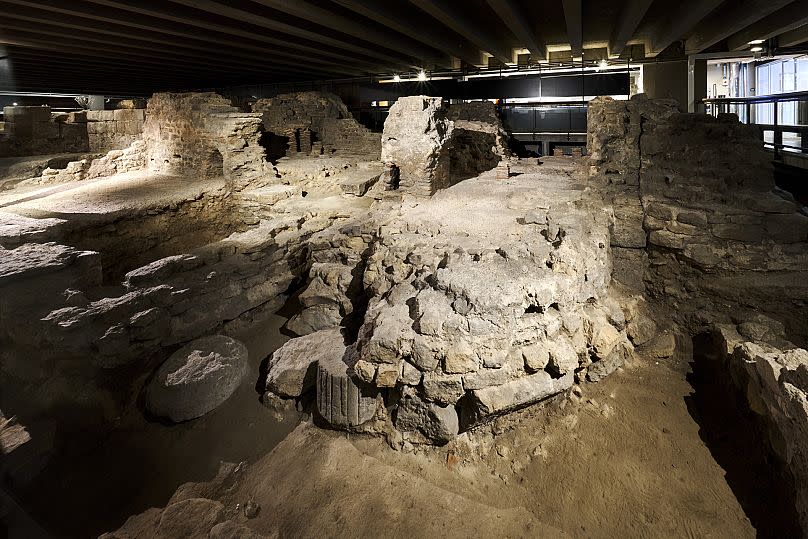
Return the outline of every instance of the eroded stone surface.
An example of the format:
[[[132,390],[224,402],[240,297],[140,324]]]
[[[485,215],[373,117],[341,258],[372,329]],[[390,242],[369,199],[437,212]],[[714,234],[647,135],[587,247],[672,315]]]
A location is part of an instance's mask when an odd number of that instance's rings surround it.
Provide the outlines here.
[[[339,353],[339,343],[342,337],[338,329],[330,329],[316,332],[306,336],[290,340],[273,354],[269,361],[266,386],[267,390],[287,398],[298,397],[307,391],[314,388],[316,383],[317,365],[321,359],[326,359],[335,353]]]
[[[218,335],[198,339],[181,348],[171,356],[158,370],[146,391],[146,406],[150,413],[177,422],[184,421],[198,417],[214,409],[228,398],[243,381],[248,373],[248,352],[243,344],[229,337]]]

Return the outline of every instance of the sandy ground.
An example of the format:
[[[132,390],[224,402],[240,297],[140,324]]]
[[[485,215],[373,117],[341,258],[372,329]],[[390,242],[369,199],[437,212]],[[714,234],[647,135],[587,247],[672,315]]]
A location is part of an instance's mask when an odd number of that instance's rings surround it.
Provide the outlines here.
[[[269,536],[279,531],[280,537],[565,537],[789,537],[794,530],[761,520],[756,531],[741,502],[754,509],[778,502],[763,480],[754,500],[728,481],[727,472],[717,461],[703,420],[699,416],[695,393],[705,391],[705,385],[693,382],[687,349],[680,357],[662,361],[638,359],[601,382],[584,386],[580,395],[573,393],[530,408],[462,436],[445,447],[395,451],[382,440],[323,430],[305,421],[276,448],[246,470],[236,486],[211,497],[221,500],[240,523]],[[160,511],[153,511],[130,521],[124,537],[151,537]],[[734,456],[753,479],[771,474],[758,463],[744,460],[746,449],[738,439]],[[250,520],[234,508],[251,500],[260,505],[260,513]],[[195,487],[186,488],[175,500],[194,495]],[[210,493],[209,486],[195,490]]]
[[[152,208],[196,198],[206,192],[222,188],[226,184],[223,178],[189,180],[185,178],[155,174],[147,171],[135,171],[116,175],[113,179],[105,177],[35,188],[27,191],[14,190],[0,196],[0,207],[5,207],[17,212],[37,217],[41,214],[52,216],[62,214],[75,214],[104,215],[122,213],[134,213]]]
[[[267,508],[255,521],[255,530],[279,528],[283,537],[350,536],[427,537],[533,537],[567,535],[575,537],[752,537],[756,534],[724,476],[724,472],[699,436],[699,426],[690,414],[685,400],[694,390],[685,378],[687,363],[640,362],[598,384],[585,386],[583,396],[523,412],[515,422],[505,421],[494,429],[506,429],[494,440],[485,433],[462,437],[442,450],[413,454],[394,452],[378,440],[357,440],[303,426],[254,467],[242,488],[240,499],[253,498]]]

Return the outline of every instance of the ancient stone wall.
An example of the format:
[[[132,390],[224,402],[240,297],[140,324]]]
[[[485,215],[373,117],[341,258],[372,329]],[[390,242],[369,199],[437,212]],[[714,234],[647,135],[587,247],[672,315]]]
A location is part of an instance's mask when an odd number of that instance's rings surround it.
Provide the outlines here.
[[[453,184],[495,167],[503,157],[510,156],[507,141],[508,136],[497,113],[495,105],[489,101],[477,101],[473,102],[452,104],[449,108],[448,116],[454,125],[450,149],[450,177]]]
[[[400,187],[413,195],[429,196],[459,182],[496,167],[502,158],[510,155],[506,142],[507,136],[492,102],[461,103],[450,106],[441,98],[418,96],[400,98],[391,108],[385,124],[382,140],[382,161],[389,166],[398,168]]]
[[[86,152],[89,148],[88,136],[86,126],[80,113],[75,113],[52,115],[50,107],[18,106],[4,108],[4,130],[0,140],[0,157],[4,157],[76,152]]]
[[[29,185],[50,185],[110,176],[142,169],[145,165],[145,143],[137,138],[131,145],[122,150],[112,150],[100,157],[93,159],[89,157],[76,161],[69,161],[64,168],[45,168],[39,176],[19,182],[15,185],[22,187]]]
[[[77,122],[83,117],[86,121],[86,125],[89,141],[90,152],[108,152],[114,150],[122,150],[128,147],[135,141],[140,139],[145,121],[145,109],[117,109],[116,110],[88,111],[76,114]]]
[[[320,148],[327,153],[351,154],[376,159],[380,152],[380,136],[363,127],[356,121],[338,96],[325,92],[310,91],[284,94],[271,98],[258,100],[252,107],[252,111],[262,113],[265,130],[282,139],[278,144],[283,147],[273,153],[278,156],[310,155],[313,149],[318,153]]]
[[[736,396],[743,403],[738,413],[751,413],[770,451],[779,458],[784,467],[783,487],[793,489],[794,503],[803,532],[808,532],[808,352],[787,341],[783,325],[759,315],[753,319],[736,324],[720,324],[713,328],[712,333],[720,368],[729,374],[728,380],[734,387]]]
[[[254,180],[259,179],[271,169],[265,157],[265,151],[259,142],[263,130],[260,113],[242,113],[230,105],[228,100],[214,93],[186,93],[182,94],[156,93],[148,102],[143,133],[143,138],[146,144],[146,163],[149,170],[159,173],[190,177],[214,177],[222,175],[236,187],[240,188]]]
[[[400,187],[410,193],[425,196],[429,196],[451,184],[448,154],[444,150],[452,136],[453,124],[448,118],[448,108],[441,97],[413,96],[399,98],[390,110],[383,128],[381,160],[388,165],[398,167]]]
[[[800,323],[799,307],[808,297],[804,270],[808,257],[808,218],[790,195],[775,189],[770,157],[765,153],[756,127],[740,124],[734,115],[713,117],[680,113],[675,102],[638,97],[628,101],[614,101],[609,98],[598,98],[589,105],[589,147],[592,180],[602,185],[616,215],[611,243],[615,256],[615,278],[676,306],[680,322],[691,327],[706,323],[704,319],[739,308],[768,311],[806,338],[806,330]]]
[[[365,157],[368,159],[379,160],[381,152],[381,134],[373,132],[361,125],[352,118],[325,118],[322,125],[321,138],[322,147],[325,154],[339,153]]]
[[[394,435],[409,443],[446,443],[459,433],[500,415],[551,397],[585,380],[596,381],[611,373],[633,355],[634,344],[647,343],[655,332],[636,330],[646,322],[638,313],[637,300],[625,300],[610,290],[609,214],[585,199],[582,188],[568,176],[576,171],[574,163],[563,166],[542,165],[541,171],[522,175],[523,183],[517,189],[491,174],[464,182],[427,200],[401,204],[348,221],[336,232],[330,229],[314,235],[309,243],[312,263],[307,286],[298,298],[302,310],[286,326],[299,335],[273,356],[267,381],[268,396],[296,397],[315,390],[319,415],[333,427]],[[419,98],[415,112],[431,109],[434,118],[436,100]],[[315,350],[338,350],[336,357],[319,358]],[[306,375],[317,361],[316,382]]]

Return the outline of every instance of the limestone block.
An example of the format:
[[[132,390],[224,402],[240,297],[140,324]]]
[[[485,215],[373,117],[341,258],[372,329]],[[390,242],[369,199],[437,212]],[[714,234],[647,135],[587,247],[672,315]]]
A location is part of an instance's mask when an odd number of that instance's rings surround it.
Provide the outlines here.
[[[268,363],[266,390],[286,398],[298,397],[315,387],[317,371],[316,364],[322,359],[326,359],[336,356],[342,357],[346,349],[342,343],[342,335],[338,329],[317,332],[290,340],[272,354]]]
[[[653,230],[649,235],[649,242],[652,244],[671,249],[679,250],[684,248],[685,244],[685,236],[664,230]]]
[[[587,369],[586,379],[591,382],[597,382],[612,373],[626,362],[631,356],[633,352],[633,346],[624,340],[614,347],[610,354],[604,358],[591,364]]]
[[[446,375],[435,372],[426,372],[423,376],[423,386],[425,398],[429,401],[435,402],[444,405],[454,405],[464,394],[462,379],[461,375]]]
[[[560,378],[553,378],[549,373],[542,371],[535,374],[524,376],[498,386],[489,387],[470,391],[469,400],[463,404],[463,425],[469,425],[474,424],[487,417],[503,413],[537,402],[571,387],[573,383],[574,375],[570,373]]]
[[[454,123],[447,119],[447,109],[441,98],[421,96],[400,97],[391,108],[383,131],[381,159],[384,163],[398,167],[400,185],[415,194],[430,195],[449,184],[448,165],[442,157],[441,151],[450,138]]]
[[[247,346],[231,338],[217,335],[198,339],[181,348],[169,357],[158,370],[146,391],[146,407],[152,414],[179,422],[199,417],[214,409],[228,399],[245,378],[249,370]]]
[[[396,428],[403,432],[417,432],[424,436],[428,441],[437,445],[442,445],[452,440],[459,433],[459,420],[457,412],[453,406],[442,406],[424,401],[413,391],[406,391],[400,400],[394,420]]]

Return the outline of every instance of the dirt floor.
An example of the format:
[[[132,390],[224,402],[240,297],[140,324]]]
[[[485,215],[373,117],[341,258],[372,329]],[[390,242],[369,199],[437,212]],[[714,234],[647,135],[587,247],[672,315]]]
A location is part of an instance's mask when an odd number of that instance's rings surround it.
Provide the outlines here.
[[[255,385],[262,361],[288,339],[279,329],[287,319],[269,314],[263,325],[248,332],[233,333],[248,346],[253,373],[231,398],[215,410],[199,419],[175,425],[148,419],[137,409],[119,419],[115,428],[108,432],[66,437],[59,434],[58,426],[46,465],[29,485],[17,487],[0,484],[0,518],[0,537],[27,539],[35,537],[89,538],[118,527],[131,515],[155,506],[165,505],[178,487],[187,481],[206,481],[216,473],[220,462],[253,462],[267,453],[291,432],[300,416],[292,409],[280,418],[261,405]]]
[[[268,536],[293,537],[672,537],[794,537],[799,535],[787,502],[778,497],[777,471],[769,466],[762,453],[749,450],[751,428],[733,416],[733,406],[717,406],[717,383],[700,363],[691,362],[689,340],[681,344],[678,357],[667,360],[638,359],[601,382],[499,420],[438,449],[407,447],[402,451],[392,450],[384,440],[322,430],[305,421],[270,453],[248,467],[235,486],[206,497],[220,499],[236,521]],[[155,510],[130,521],[120,537],[152,537],[160,512]],[[173,501],[210,492],[209,485],[180,489]],[[238,509],[250,501],[261,506],[258,515],[248,520]],[[745,470],[746,486],[738,481],[738,469]]]

